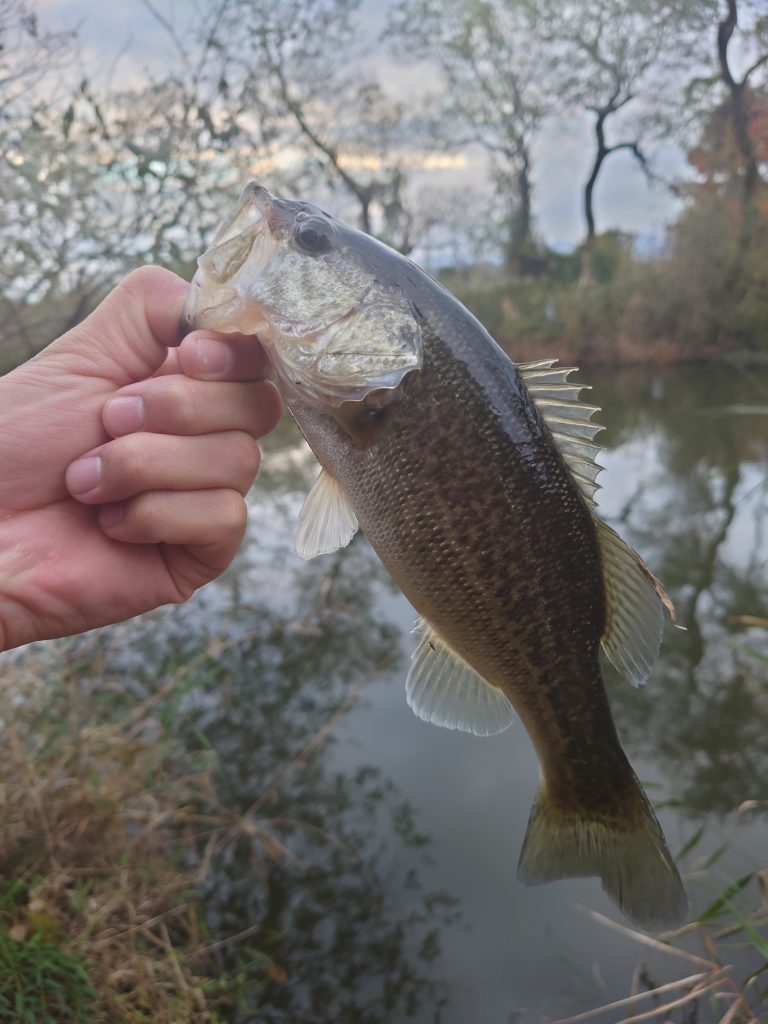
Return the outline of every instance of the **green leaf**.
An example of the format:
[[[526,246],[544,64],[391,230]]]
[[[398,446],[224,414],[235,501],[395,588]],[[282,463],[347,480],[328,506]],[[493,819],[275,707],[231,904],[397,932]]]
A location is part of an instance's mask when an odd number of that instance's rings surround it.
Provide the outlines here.
[[[749,657],[762,663],[768,664],[768,655],[762,653],[751,647],[740,644],[734,644],[733,647],[741,653],[746,655]]]
[[[749,939],[753,946],[764,958],[768,959],[768,940],[758,932],[756,928],[745,918],[734,904],[730,900],[726,900],[726,904],[728,908],[740,925],[745,934]]]
[[[704,826],[702,825],[689,839],[678,853],[675,859],[681,859],[698,845],[704,834]]]
[[[755,872],[752,872],[747,875],[730,884],[710,906],[701,914],[696,919],[697,923],[705,923],[717,917],[724,909],[730,905],[731,899],[745,888],[753,878]]]
[[[718,861],[723,854],[729,847],[730,843],[726,842],[717,849],[702,861],[700,865],[702,870],[709,868]]]

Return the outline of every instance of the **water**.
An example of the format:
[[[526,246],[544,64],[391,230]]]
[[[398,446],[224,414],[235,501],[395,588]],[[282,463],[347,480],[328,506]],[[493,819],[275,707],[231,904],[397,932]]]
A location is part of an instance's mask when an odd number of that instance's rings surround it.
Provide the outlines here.
[[[303,563],[291,552],[296,515],[316,468],[287,420],[268,442],[264,469],[252,494],[249,539],[228,575],[189,604],[131,626],[131,642],[113,656],[113,668],[150,693],[161,674],[216,640],[224,645],[195,672],[174,710],[176,728],[189,742],[214,748],[220,768],[219,799],[246,818],[252,828],[218,850],[206,875],[205,906],[214,939],[260,925],[250,943],[221,947],[220,969],[246,972],[244,1021],[485,1024],[549,1020],[625,996],[640,964],[655,983],[692,972],[691,966],[640,946],[589,916],[588,909],[619,919],[595,880],[575,880],[527,890],[515,880],[516,863],[539,771],[522,726],[483,740],[429,726],[416,719],[406,705],[403,689],[414,615],[361,537],[339,554]],[[768,819],[739,809],[748,800],[765,800],[768,769],[768,667],[753,655],[768,652],[768,634],[745,617],[768,617],[768,373],[702,368],[589,372],[595,403],[603,406],[601,512],[645,557],[673,596],[684,631],[668,628],[659,665],[643,691],[610,676],[610,697],[622,741],[655,803],[673,852],[702,835],[681,863],[696,913],[706,908],[728,882],[768,865]],[[280,969],[268,982],[253,966],[254,948],[269,954]]]

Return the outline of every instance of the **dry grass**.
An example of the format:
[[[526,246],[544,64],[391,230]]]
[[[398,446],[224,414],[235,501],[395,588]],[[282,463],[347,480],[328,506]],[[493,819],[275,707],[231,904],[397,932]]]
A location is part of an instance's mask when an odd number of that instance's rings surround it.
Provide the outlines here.
[[[223,945],[247,944],[248,985],[284,981],[284,970],[258,949],[259,924],[213,942],[203,926],[197,896],[213,863],[231,844],[246,835],[266,885],[269,864],[293,857],[273,831],[282,823],[261,815],[271,793],[311,756],[379,668],[366,675],[292,761],[281,768],[247,810],[234,814],[217,796],[215,755],[209,751],[193,754],[166,733],[167,709],[209,659],[255,635],[249,633],[213,644],[158,681],[154,693],[143,701],[129,699],[121,682],[108,678],[96,641],[41,646],[17,659],[5,658],[0,687],[0,976],[3,970],[3,941],[23,951],[44,941],[47,953],[65,956],[69,973],[84,965],[93,990],[70,995],[72,1008],[82,995],[84,1007],[45,1016],[41,1008],[49,997],[39,981],[54,978],[56,964],[37,962],[14,978],[11,998],[23,999],[33,1008],[28,1017],[3,1015],[3,988],[0,980],[0,1022],[111,1024],[152,1020],[156,1024],[215,1024],[232,1017],[242,979],[221,977],[212,957]]]
[[[93,717],[82,709],[109,696],[109,684],[82,686],[80,660],[65,662],[44,650],[7,668],[0,684],[0,713],[3,775],[0,793],[0,878],[0,931],[21,944],[44,938],[85,964],[96,993],[84,1021],[212,1022],[219,1020],[215,989],[205,971],[206,936],[201,932],[194,892],[198,877],[183,863],[185,847],[198,841],[200,809],[216,804],[209,764],[191,765],[161,732],[150,710],[127,724]],[[27,986],[25,998],[33,999],[34,978],[21,978],[18,986]]]
[[[754,923],[736,919],[735,925],[717,929],[713,934],[706,929],[706,921],[699,919],[673,934],[655,938],[620,924],[594,911],[585,910],[588,916],[640,944],[664,955],[687,963],[695,971],[665,984],[639,988],[641,971],[636,971],[631,995],[573,1016],[557,1020],[552,1024],[597,1024],[608,1013],[613,1024],[640,1024],[644,1022],[670,1024],[674,1021],[711,1021],[715,1024],[761,1024],[765,994],[758,991],[756,983],[768,963],[746,978],[740,977],[733,964],[723,963],[723,953],[729,953],[729,940],[735,936],[756,943],[757,953],[764,955],[763,940]],[[692,933],[697,934],[707,956],[701,956],[673,943]],[[757,925],[764,924],[765,913],[764,909],[755,916]],[[721,907],[729,907],[727,896]]]

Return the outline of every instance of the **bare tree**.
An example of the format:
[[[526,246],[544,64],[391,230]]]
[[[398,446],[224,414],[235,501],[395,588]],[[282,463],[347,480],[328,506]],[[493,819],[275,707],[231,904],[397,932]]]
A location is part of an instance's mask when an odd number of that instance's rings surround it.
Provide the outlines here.
[[[541,39],[535,32],[536,5],[518,0],[476,0],[469,4],[459,0],[400,0],[390,30],[402,51],[412,57],[436,62],[444,78],[443,96],[437,120],[447,146],[460,147],[476,142],[487,151],[498,191],[507,198],[506,235],[503,246],[508,265],[519,265],[520,257],[534,249],[532,144],[545,118],[557,107],[558,99],[548,87],[548,63]]]
[[[49,31],[42,26],[37,13],[25,0],[0,0],[0,117],[4,114],[9,104],[37,85],[44,76],[48,75],[71,55],[75,35],[73,31]]]
[[[215,90],[218,54],[210,45],[171,56],[156,78],[147,73],[146,86],[114,92],[82,71],[79,81],[72,61],[64,77],[31,76],[32,86],[16,91],[13,102],[5,105],[0,122],[0,187],[3,197],[3,217],[0,223],[0,275],[4,283],[2,299],[8,313],[0,330],[0,339],[7,350],[12,340],[26,338],[26,348],[37,348],[81,318],[107,288],[131,267],[153,260],[186,271],[191,258],[205,247],[211,232],[250,174],[253,153],[243,151],[227,136],[227,111],[215,110],[215,119],[206,113]],[[216,22],[219,6],[209,9],[208,35]]]
[[[650,182],[654,177],[644,141],[668,132],[667,108],[672,107],[676,113],[683,104],[681,67],[688,59],[687,39],[680,38],[682,29],[690,30],[691,4],[686,0],[673,4],[658,0],[578,0],[565,4],[549,0],[537,2],[539,32],[552,44],[552,84],[567,100],[569,105],[587,112],[592,120],[593,156],[589,174],[584,186],[583,203],[588,247],[596,237],[595,190],[608,157],[623,150],[631,155]]]
[[[389,99],[372,74],[362,74],[362,54],[359,40],[365,35],[357,17],[360,0],[230,0],[213,38],[223,58],[222,77],[241,140],[248,140],[263,153],[273,151],[275,160],[304,191],[317,192],[318,179],[324,181],[325,191],[346,195],[362,230],[383,235],[389,242],[406,251],[413,243],[413,216],[408,204],[406,168],[401,158],[403,109]]]
[[[717,27],[717,55],[720,78],[728,93],[730,118],[733,126],[734,137],[743,162],[743,202],[745,209],[745,229],[749,229],[750,219],[749,212],[760,177],[759,167],[750,130],[750,95],[756,74],[768,64],[768,17],[764,14],[752,19],[753,23],[747,38],[752,50],[745,70],[740,74],[736,73],[733,66],[732,46],[736,39],[736,33],[739,26],[739,13],[749,12],[749,5],[737,0],[724,0],[724,9]]]

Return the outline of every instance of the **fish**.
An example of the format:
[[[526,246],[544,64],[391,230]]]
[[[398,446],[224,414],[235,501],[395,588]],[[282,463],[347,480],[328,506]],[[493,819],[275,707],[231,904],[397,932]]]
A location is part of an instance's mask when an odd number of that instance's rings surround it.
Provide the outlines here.
[[[183,330],[208,329],[256,336],[268,353],[287,406],[321,466],[299,516],[295,550],[305,559],[340,549],[360,529],[418,614],[416,644],[406,682],[407,703],[423,721],[484,736],[498,734],[520,717],[538,757],[541,777],[518,862],[518,879],[530,886],[568,877],[594,876],[628,920],[646,932],[679,926],[689,912],[685,889],[650,803],[620,744],[604,686],[600,651],[635,686],[645,682],[656,658],[670,599],[641,558],[596,512],[598,408],[583,402],[571,369],[550,358],[515,364],[460,301],[414,262],[310,203],[278,198],[253,181],[198,262],[182,317]]]

